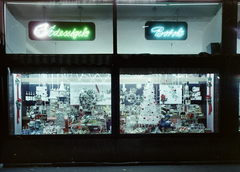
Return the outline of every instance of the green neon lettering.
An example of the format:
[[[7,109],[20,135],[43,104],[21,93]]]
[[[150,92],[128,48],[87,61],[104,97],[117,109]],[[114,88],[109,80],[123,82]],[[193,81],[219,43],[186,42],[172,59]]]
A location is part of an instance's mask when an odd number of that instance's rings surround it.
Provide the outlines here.
[[[48,36],[51,37],[53,33],[56,26],[55,24],[54,26],[50,27],[48,31]]]
[[[48,29],[48,36],[51,37],[69,37],[73,39],[75,39],[79,37],[80,38],[84,37],[88,37],[90,33],[91,32],[87,29],[89,28],[84,28],[84,30],[83,31],[79,30],[78,31],[75,27],[73,30],[64,30],[60,29],[60,28],[56,30],[56,25],[53,26]]]
[[[58,36],[62,36],[63,35],[63,31],[61,30]]]
[[[58,30],[54,32],[53,36],[58,36],[58,35],[60,31],[60,29],[58,29]]]

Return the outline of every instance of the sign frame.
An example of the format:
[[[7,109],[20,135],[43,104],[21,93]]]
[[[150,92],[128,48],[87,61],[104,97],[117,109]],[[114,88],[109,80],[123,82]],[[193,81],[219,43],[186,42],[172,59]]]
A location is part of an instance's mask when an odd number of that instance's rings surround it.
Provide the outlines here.
[[[188,36],[188,26],[187,22],[180,22],[160,21],[147,21],[145,24],[144,29],[145,27],[145,39],[148,40],[186,40]]]
[[[29,37],[31,40],[40,41],[91,41],[95,40],[96,33],[95,32],[95,24],[92,22],[68,22],[48,21],[30,21],[28,24],[28,31]]]

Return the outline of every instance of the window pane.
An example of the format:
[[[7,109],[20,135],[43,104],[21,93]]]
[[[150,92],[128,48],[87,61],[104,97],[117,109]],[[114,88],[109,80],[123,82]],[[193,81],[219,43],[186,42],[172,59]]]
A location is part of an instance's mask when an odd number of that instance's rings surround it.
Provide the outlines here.
[[[61,2],[27,3],[22,3],[8,2],[6,6],[6,53],[9,54],[109,54],[113,52],[112,6],[112,1],[105,1],[97,2],[93,1],[86,3],[76,2]],[[29,28],[29,21],[38,21],[42,23],[33,27]],[[32,39],[31,34],[37,33],[38,39]],[[91,39],[86,38],[92,33]],[[66,24],[60,24],[55,22],[61,22]],[[69,22],[72,22],[71,27],[69,26]],[[91,26],[88,26],[90,22]],[[52,32],[50,32],[52,28]]]
[[[10,127],[10,134],[32,134],[30,135],[39,134],[111,134],[111,74],[93,74],[89,73],[67,74],[19,74],[15,73],[9,75],[9,99],[10,103],[9,109]]]
[[[118,28],[117,32],[118,36],[118,54],[139,54],[143,53],[156,54],[198,54],[201,52],[206,52],[212,54],[220,52],[221,34],[222,12],[222,7],[221,3],[169,3],[163,2],[149,3],[149,1],[140,1],[130,2],[122,0],[117,0],[118,4],[117,5]],[[149,25],[150,21],[154,24]]]
[[[209,133],[217,132],[218,106],[218,83],[219,78],[217,74],[210,73],[212,74],[162,74],[140,75],[128,75],[122,74],[120,77],[120,133],[125,134],[149,134],[172,133],[202,133],[211,132]]]

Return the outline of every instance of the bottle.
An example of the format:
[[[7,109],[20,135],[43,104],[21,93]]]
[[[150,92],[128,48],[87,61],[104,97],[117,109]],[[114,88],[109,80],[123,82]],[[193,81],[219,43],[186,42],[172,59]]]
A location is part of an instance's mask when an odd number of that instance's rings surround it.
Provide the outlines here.
[[[33,92],[33,101],[35,101],[35,92]]]
[[[31,134],[30,133],[30,129],[29,131],[28,126],[26,126],[25,133],[27,135]]]
[[[34,92],[32,90],[31,100],[34,101]]]
[[[184,87],[184,95],[185,97],[189,97],[189,83],[188,81]]]
[[[28,101],[30,101],[30,91],[28,91]]]
[[[26,112],[26,116],[29,116],[29,107],[27,106]]]
[[[29,102],[30,100],[30,91],[28,91],[28,93],[27,98]]]
[[[33,100],[32,99],[32,94],[31,96],[32,92],[29,91],[29,101]]]
[[[33,92],[31,90],[30,96],[30,100],[33,101]]]
[[[26,135],[25,130],[23,125],[22,134],[25,135],[25,133]]]
[[[28,91],[26,91],[25,100],[28,101]]]

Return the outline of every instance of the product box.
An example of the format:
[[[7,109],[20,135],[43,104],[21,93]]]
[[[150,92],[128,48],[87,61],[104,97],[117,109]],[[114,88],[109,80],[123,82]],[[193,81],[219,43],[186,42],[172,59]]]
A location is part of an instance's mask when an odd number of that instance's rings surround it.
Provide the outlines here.
[[[165,126],[165,132],[169,132],[173,131],[173,127],[169,126]]]
[[[181,115],[181,119],[186,119],[188,117],[185,115]]]
[[[211,129],[209,129],[205,128],[204,131],[206,133],[212,133]]]
[[[189,113],[188,112],[187,117],[191,119],[192,117],[193,119],[194,115],[193,113]]]

